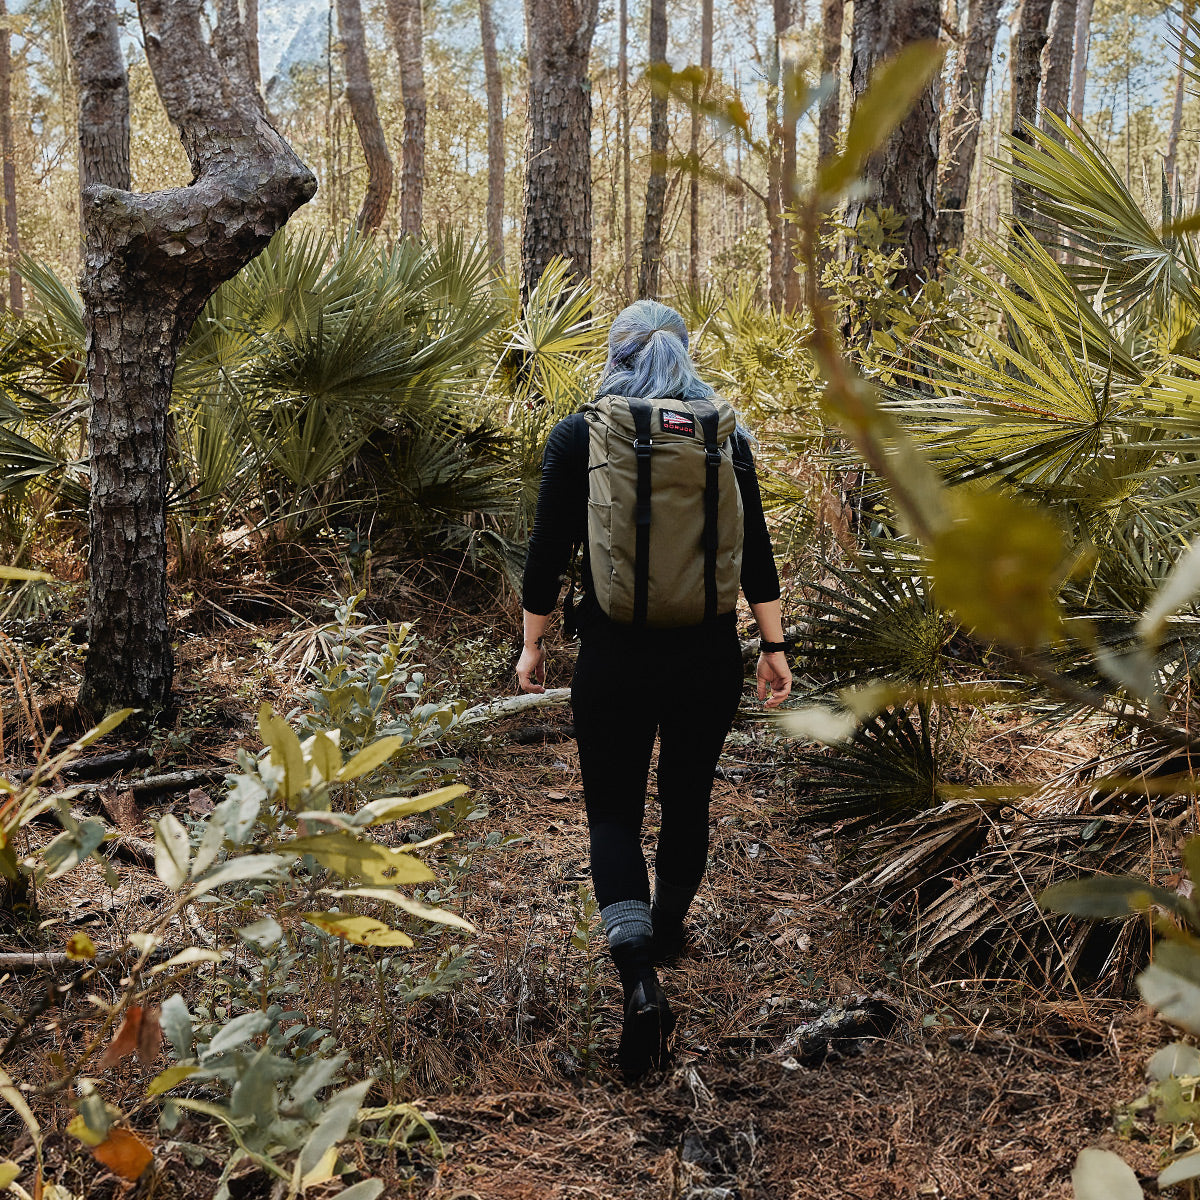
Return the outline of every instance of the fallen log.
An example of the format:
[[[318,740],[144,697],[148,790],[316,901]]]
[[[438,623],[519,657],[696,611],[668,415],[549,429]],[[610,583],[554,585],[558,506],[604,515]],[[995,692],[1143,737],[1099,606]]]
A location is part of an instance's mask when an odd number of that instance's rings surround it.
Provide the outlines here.
[[[108,779],[119,771],[149,766],[154,762],[152,751],[142,748],[136,748],[96,755],[73,762],[58,772],[57,776],[66,780],[87,780]],[[28,768],[9,773],[10,782],[24,782],[31,778],[36,768]]]
[[[571,688],[557,688],[538,693],[531,693],[502,698],[472,707],[461,715],[457,723],[458,727],[474,725],[538,708],[569,702],[571,694]]]

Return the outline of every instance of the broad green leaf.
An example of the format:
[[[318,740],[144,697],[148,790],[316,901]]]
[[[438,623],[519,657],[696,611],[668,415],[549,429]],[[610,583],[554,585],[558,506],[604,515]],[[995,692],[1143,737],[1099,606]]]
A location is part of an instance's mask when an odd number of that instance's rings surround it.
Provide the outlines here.
[[[869,156],[883,145],[896,127],[901,123],[940,67],[945,53],[936,41],[914,41],[876,68],[865,92],[856,103],[848,128],[844,153],[820,165],[817,184],[823,203],[827,204],[860,176]]]
[[[217,820],[215,812],[209,818],[191,864],[191,872],[194,878],[200,877],[213,863],[224,846],[225,832],[222,822]]]
[[[1144,1001],[1159,1012],[1161,1017],[1193,1033],[1200,1032],[1200,984],[1177,974],[1156,962],[1150,964],[1136,980]]]
[[[311,912],[303,914],[304,919],[326,932],[360,946],[388,946],[411,947],[413,943],[410,937],[380,921],[369,917],[330,912]]]
[[[2,1160],[0,1163],[0,1190],[7,1189],[12,1182],[20,1175],[21,1169],[18,1165],[10,1160]]]
[[[289,861],[286,856],[279,854],[252,854],[229,859],[195,882],[190,894],[197,896],[205,894],[227,883],[271,876]]]
[[[89,819],[78,824],[74,831],[65,831],[54,839],[41,853],[46,867],[48,879],[56,879],[70,871],[95,851],[109,834],[102,822]]]
[[[384,1187],[383,1181],[372,1178],[363,1180],[337,1193],[333,1200],[375,1200],[382,1194]]]
[[[245,940],[263,949],[277,942],[283,935],[283,930],[279,923],[271,916],[267,916],[238,930],[239,936]]]
[[[1117,1154],[1098,1148],[1086,1148],[1078,1155],[1071,1177],[1075,1200],[1144,1200],[1144,1194],[1132,1169]]]
[[[423,812],[453,800],[469,791],[465,785],[451,785],[417,797],[382,797],[365,805],[354,814],[354,824],[361,826],[373,826],[393,821],[405,816]]]
[[[293,1086],[288,1099],[289,1107],[300,1108],[316,1097],[317,1093],[330,1084],[349,1056],[344,1052],[339,1052],[329,1057],[318,1057],[307,1067]]]
[[[55,582],[55,577],[45,572],[5,565],[0,565],[0,580],[47,582]]]
[[[96,726],[87,732],[69,747],[69,753],[81,751],[106,735],[121,724],[131,715],[139,710],[132,708],[125,708],[109,714]]]
[[[1134,876],[1096,876],[1056,884],[1045,890],[1037,901],[1046,910],[1090,918],[1120,917],[1148,910],[1154,903],[1174,912],[1180,911],[1182,899],[1178,894]]]
[[[1160,1189],[1192,1179],[1200,1177],[1200,1150],[1195,1150],[1180,1157],[1170,1164],[1159,1174],[1157,1182]]]
[[[1186,1077],[1200,1076],[1200,1050],[1183,1043],[1174,1043],[1156,1051],[1147,1062],[1145,1069],[1147,1076],[1154,1081],[1162,1081],[1171,1076]]]
[[[313,735],[304,742],[301,747],[303,754],[316,770],[322,780],[333,781],[343,767],[342,755],[338,744],[337,731],[324,731]]]
[[[328,1102],[324,1115],[301,1151],[297,1165],[297,1177],[301,1179],[316,1167],[328,1150],[344,1139],[364,1099],[372,1084],[372,1080],[365,1080],[338,1093]]]
[[[159,879],[172,891],[178,890],[186,880],[190,861],[190,850],[187,832],[175,816],[167,813],[155,823],[155,871]]]
[[[94,1129],[83,1115],[79,1113],[67,1123],[67,1132],[89,1148],[94,1148],[104,1142],[107,1136],[107,1130],[101,1131]]]
[[[260,1128],[269,1127],[278,1108],[278,1095],[276,1084],[286,1067],[273,1053],[269,1045],[261,1048],[247,1066],[240,1072],[230,1097],[230,1109],[235,1118],[251,1117]]]
[[[148,975],[155,975],[177,967],[205,962],[220,962],[225,958],[223,954],[215,950],[196,947],[188,947],[162,963],[156,965],[149,970]]]
[[[175,993],[164,1002],[160,1011],[160,1025],[178,1058],[187,1058],[192,1054],[193,1031],[191,1016],[180,993]]]
[[[427,882],[435,878],[429,868],[418,859],[409,854],[378,845],[366,838],[342,832],[330,832],[294,839],[280,844],[280,849],[291,853],[312,855],[322,866],[344,877],[359,876],[368,882],[397,884]]]
[[[160,1095],[170,1090],[201,1069],[195,1065],[177,1065],[168,1068],[159,1073],[149,1084],[146,1093],[148,1097]]]
[[[376,741],[352,757],[338,772],[336,778],[340,783],[362,777],[385,763],[403,747],[404,739],[399,736],[389,736]]]
[[[1156,645],[1160,639],[1167,619],[1192,601],[1200,589],[1200,541],[1187,548],[1175,563],[1166,579],[1158,589],[1139,621],[1137,629],[1139,636],[1149,644]]]
[[[269,748],[271,762],[284,771],[283,789],[286,800],[293,801],[310,782],[311,772],[305,762],[298,738],[286,721],[275,715],[270,705],[264,702],[260,708],[258,718],[260,734],[264,744]]]
[[[323,889],[337,898],[353,896],[375,900],[396,905],[411,915],[427,921],[453,926],[473,933],[477,931],[475,927],[463,918],[446,910],[423,904],[393,889],[362,887],[341,889]]]
[[[204,1059],[216,1056],[266,1031],[273,1023],[271,1017],[258,1010],[242,1014],[232,1019],[217,1032],[203,1052]]]

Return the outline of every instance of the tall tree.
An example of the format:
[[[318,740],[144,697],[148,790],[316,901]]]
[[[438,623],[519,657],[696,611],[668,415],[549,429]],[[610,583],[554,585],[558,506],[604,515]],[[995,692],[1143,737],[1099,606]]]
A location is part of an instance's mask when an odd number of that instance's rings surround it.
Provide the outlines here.
[[[651,95],[649,121],[650,168],[647,185],[641,257],[638,280],[638,298],[657,298],[659,291],[663,251],[662,232],[667,185],[666,162],[669,134],[667,118],[668,104],[666,89],[655,85]],[[649,60],[652,69],[666,66],[668,30],[665,0],[649,0]]]
[[[137,0],[148,64],[166,113],[178,131],[194,175],[190,185],[142,195],[129,190],[128,93],[113,0],[65,0],[65,16],[79,95],[80,158],[86,241],[81,287],[86,334],[91,485],[88,622],[89,643],[79,704],[94,713],[125,703],[155,710],[167,703],[174,669],[166,604],[166,543],[167,415],[177,353],[198,314],[217,287],[261,251],[294,210],[315,194],[315,178],[263,116],[257,96],[227,76],[201,30],[204,0]]]
[[[387,0],[386,4],[399,63],[401,90],[404,110],[400,200],[400,228],[403,235],[419,235],[422,223],[426,123],[427,106],[423,57],[423,25],[422,0]]]
[[[503,218],[504,210],[505,153],[504,132],[504,93],[490,0],[479,0],[482,50],[484,65],[487,120],[488,179],[486,209],[486,226],[490,257],[493,263],[502,270],[504,263]]]
[[[904,269],[897,277],[897,284],[913,295],[936,273],[939,260],[937,190],[941,80],[936,75],[884,146],[868,162],[866,177],[873,204],[890,209],[903,218]],[[855,4],[852,28],[851,87],[856,100],[864,93],[875,66],[913,41],[937,40],[942,25],[939,0],[889,0],[885,3]],[[862,209],[861,203],[848,206],[847,221],[853,225]]]
[[[357,228],[364,231],[377,230],[386,215],[393,184],[393,164],[378,111],[369,68],[360,0],[337,0],[337,13],[346,85],[346,94],[367,167],[368,178],[365,192],[356,222]]]
[[[965,215],[982,116],[982,106],[1000,20],[1000,0],[971,0],[965,38],[959,50],[956,74],[951,93],[952,119],[940,182],[941,228],[944,247],[959,250],[964,240]]]
[[[630,113],[628,67],[628,0],[619,0],[619,27],[618,76],[623,195],[623,294],[627,303],[633,299],[632,266],[632,202]]]
[[[699,288],[699,212],[700,180],[699,176],[701,115],[698,106],[702,96],[707,94],[712,66],[713,26],[713,0],[702,0],[701,17],[701,43],[700,66],[704,81],[693,84],[693,107],[691,118],[689,153],[692,171],[690,182],[689,209],[689,245],[688,278],[689,287],[694,291]]]
[[[797,198],[797,129],[799,118],[796,101],[800,80],[800,66],[795,52],[796,38],[803,33],[805,17],[804,0],[774,0],[774,12],[781,70],[780,133],[782,150],[780,180],[780,240],[783,308],[792,313],[800,307],[801,281],[797,269],[796,227],[789,216]]]
[[[9,291],[9,302],[14,313],[19,314],[23,312],[23,295],[21,279],[17,266],[20,254],[16,185],[15,150],[13,137],[11,87],[12,82],[11,34],[6,0],[0,0],[0,159],[2,163],[3,193]],[[0,295],[0,306],[4,302]]]
[[[1068,114],[1072,64],[1074,55],[1075,29],[1078,0],[1055,0],[1048,41],[1044,53],[1043,72],[1044,80],[1041,101],[1042,110],[1064,120]],[[1056,138],[1053,127],[1049,127]]]
[[[823,79],[832,79],[833,85],[822,98],[819,105],[818,124],[818,156],[821,161],[831,158],[836,151],[840,124],[840,68],[841,64],[845,0],[822,0],[822,39],[821,74]]]
[[[1070,100],[1070,113],[1077,122],[1083,118],[1087,68],[1090,42],[1091,19],[1093,12],[1094,0],[1077,0],[1073,65]]]
[[[1036,127],[1041,86],[1041,70],[1042,54],[1046,44],[1052,0],[1021,0],[1013,41],[1011,64],[1012,92],[1011,115],[1011,134],[1014,140],[1026,143],[1030,142],[1029,129]],[[1014,178],[1012,187],[1013,215],[1019,225],[1029,227],[1034,217],[1029,186]]]
[[[528,76],[527,138],[524,187],[524,224],[522,240],[522,288],[525,295],[536,285],[548,263],[558,255],[569,261],[576,276],[587,278],[591,272],[592,200],[590,136],[591,132],[591,93],[588,66],[599,0],[526,0]]]
[[[240,86],[250,89],[261,104],[261,78],[258,19],[259,0],[216,0],[217,19],[213,31],[213,49],[227,76],[237,81]]]
[[[1169,132],[1167,152],[1164,163],[1164,173],[1170,190],[1173,194],[1176,187],[1178,146],[1182,123],[1185,87],[1188,65],[1185,47],[1185,38],[1181,35],[1177,65],[1172,118]],[[1191,0],[1183,0],[1182,11],[1182,31],[1186,32],[1191,11]]]

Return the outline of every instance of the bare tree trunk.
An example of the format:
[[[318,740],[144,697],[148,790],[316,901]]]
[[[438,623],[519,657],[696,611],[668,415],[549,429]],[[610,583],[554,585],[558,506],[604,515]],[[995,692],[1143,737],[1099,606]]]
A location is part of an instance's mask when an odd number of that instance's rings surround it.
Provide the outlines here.
[[[628,75],[628,0],[619,0],[619,40],[618,63],[621,150],[622,154],[623,204],[623,292],[626,302],[633,300],[632,264],[633,259],[632,236],[631,138]]]
[[[569,260],[577,277],[587,278],[591,272],[592,199],[590,135],[591,107],[588,62],[597,17],[598,0],[526,0],[526,22],[529,80],[522,250],[522,291],[525,296],[537,283],[549,262],[558,255]]]
[[[426,119],[427,106],[423,62],[423,27],[422,0],[388,0],[386,4],[399,63],[401,88],[404,110],[400,203],[400,227],[402,235],[420,235],[422,223]]]
[[[964,239],[965,215],[982,116],[982,105],[999,25],[1000,0],[971,0],[966,38],[959,51],[957,70],[952,92],[953,122],[940,183],[942,236],[944,247],[960,250]]]
[[[886,145],[869,160],[866,173],[869,189],[878,207],[891,209],[904,218],[903,245],[906,267],[897,275],[897,285],[913,295],[938,271],[937,185],[941,80],[936,75]],[[939,0],[894,0],[886,5],[860,4],[855,6],[852,40],[851,84],[856,99],[861,96],[876,65],[913,41],[938,39],[942,26]],[[862,203],[848,205],[847,223],[855,224],[862,209]]]
[[[699,287],[699,207],[700,185],[699,173],[700,155],[699,151],[701,120],[699,111],[694,106],[691,118],[690,143],[689,150],[692,169],[689,202],[689,255],[688,278],[689,287],[694,293]],[[704,75],[703,94],[707,95],[711,76],[713,36],[713,0],[702,0],[700,67]],[[697,104],[701,98],[701,89],[698,83],[693,88],[693,105]]]
[[[782,153],[780,184],[782,263],[782,298],[784,311],[795,312],[801,304],[801,281],[797,270],[798,260],[795,224],[788,218],[797,200],[797,130],[799,115],[794,98],[798,93],[796,76],[800,69],[792,49],[791,33],[803,31],[804,15],[803,0],[774,0],[777,35],[781,44],[781,131]]]
[[[265,111],[262,97],[258,26],[258,0],[216,0],[217,19],[213,31],[213,49],[227,76],[252,92]]]
[[[1186,76],[1187,58],[1181,38],[1176,77],[1172,117],[1164,166],[1164,172],[1170,193],[1173,197],[1176,190],[1177,160],[1178,146],[1182,123]],[[1185,31],[1191,10],[1190,0],[1183,0],[1182,15]]]
[[[782,310],[784,261],[782,206],[782,186],[783,164],[781,119],[779,114],[781,62],[778,32],[773,30],[769,56],[766,102],[767,106],[766,121],[767,149],[765,210],[768,246],[768,304],[775,311]],[[774,19],[778,20],[777,5]]]
[[[479,0],[482,49],[483,53],[487,107],[488,186],[486,213],[486,225],[490,257],[495,266],[503,270],[505,257],[503,231],[505,163],[503,80],[500,68],[490,0]]]
[[[377,106],[369,68],[360,0],[337,0],[337,12],[346,84],[346,95],[367,166],[368,178],[365,192],[356,222],[358,230],[371,232],[377,230],[385,217],[392,190],[394,172]]]
[[[86,227],[86,252],[81,284],[86,329],[91,485],[90,518],[89,645],[79,703],[93,714],[125,703],[153,711],[168,703],[173,666],[166,600],[166,422],[177,353],[196,317],[216,288],[260,252],[289,216],[315,193],[315,179],[263,116],[258,97],[226,75],[201,31],[203,0],[138,0],[148,63],[165,110],[178,132],[193,169],[192,184],[142,195],[129,192],[127,87],[113,0],[66,0],[65,11],[80,99],[81,201]]]
[[[638,298],[657,298],[659,292],[662,255],[662,230],[667,186],[666,157],[668,146],[667,97],[664,91],[655,87],[650,100],[649,137],[651,161],[647,188],[638,289]],[[649,60],[652,67],[666,65],[667,35],[666,0],[649,0]]]
[[[0,157],[2,164],[9,300],[13,312],[19,316],[23,311],[23,296],[21,278],[18,268],[20,252],[17,206],[15,156],[12,122],[11,81],[12,74],[11,39],[6,0],[0,0]],[[4,305],[0,293],[0,308]]]
[[[840,76],[845,0],[823,0],[822,11],[822,43],[821,76],[834,80],[834,85],[820,103],[818,121],[818,156],[821,161],[831,158],[836,151],[840,124]]]
[[[1029,129],[1036,127],[1041,79],[1041,58],[1047,39],[1047,32],[1052,0],[1021,0],[1012,53],[1012,95],[1011,134],[1015,141],[1030,143]],[[1030,227],[1034,218],[1029,187],[1014,177],[1012,188],[1013,216],[1020,226]]]
[[[1094,0],[1077,0],[1074,52],[1074,62],[1071,87],[1070,110],[1072,117],[1077,121],[1082,119],[1084,108],[1087,66],[1090,42],[1090,27],[1094,4]]]
[[[1069,98],[1078,0],[1055,0],[1049,38],[1044,54],[1044,81],[1041,105],[1043,111],[1065,120],[1069,110]],[[1047,125],[1052,137],[1058,138],[1057,132]]]

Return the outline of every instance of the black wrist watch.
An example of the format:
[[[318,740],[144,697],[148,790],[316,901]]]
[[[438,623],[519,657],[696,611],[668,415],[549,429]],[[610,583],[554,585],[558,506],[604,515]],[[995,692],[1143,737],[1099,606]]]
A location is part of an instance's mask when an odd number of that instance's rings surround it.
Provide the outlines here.
[[[770,642],[764,639],[760,639],[760,653],[765,654],[784,652],[788,649],[788,645],[786,641],[776,642]]]

